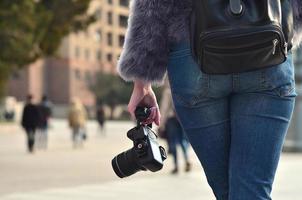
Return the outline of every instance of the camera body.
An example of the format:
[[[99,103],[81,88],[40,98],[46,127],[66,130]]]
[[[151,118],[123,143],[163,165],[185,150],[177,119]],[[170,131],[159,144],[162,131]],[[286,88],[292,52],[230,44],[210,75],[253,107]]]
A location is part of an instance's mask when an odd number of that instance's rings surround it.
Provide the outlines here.
[[[137,159],[137,160],[141,167],[142,167],[153,172],[160,170],[163,166],[163,162],[166,157],[164,148],[160,146],[159,145],[157,141],[157,136],[149,126],[141,126],[131,129],[127,134],[128,138],[132,140],[133,142],[133,150]]]
[[[166,154],[165,149],[158,144],[157,140],[157,136],[155,132],[151,129],[151,125],[143,125],[142,122],[150,115],[150,110],[143,108],[137,108],[135,114],[138,121],[137,126],[127,132],[127,137],[133,141],[133,147],[126,151],[121,153],[112,159],[112,165],[113,169],[118,177],[123,178],[129,176],[137,172],[142,170],[144,171],[148,170],[154,172],[161,170],[163,166],[163,162],[166,158]]]

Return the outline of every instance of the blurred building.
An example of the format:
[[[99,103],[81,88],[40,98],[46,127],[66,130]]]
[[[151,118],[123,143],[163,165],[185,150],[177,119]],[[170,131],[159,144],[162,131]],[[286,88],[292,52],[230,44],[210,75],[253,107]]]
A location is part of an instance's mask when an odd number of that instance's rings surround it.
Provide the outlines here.
[[[90,88],[96,78],[97,73],[101,71],[109,73],[116,73],[116,63],[121,52],[124,41],[124,37],[127,25],[129,10],[129,0],[92,0],[88,13],[96,13],[97,21],[89,27],[87,31],[80,32],[71,34],[64,39],[58,52],[58,56],[37,61],[24,70],[17,72],[12,76],[8,86],[8,96],[14,96],[19,100],[23,101],[28,93],[30,93],[39,100],[43,94],[46,94],[54,104],[68,104],[72,97],[79,97],[87,107],[95,105],[95,98]]]

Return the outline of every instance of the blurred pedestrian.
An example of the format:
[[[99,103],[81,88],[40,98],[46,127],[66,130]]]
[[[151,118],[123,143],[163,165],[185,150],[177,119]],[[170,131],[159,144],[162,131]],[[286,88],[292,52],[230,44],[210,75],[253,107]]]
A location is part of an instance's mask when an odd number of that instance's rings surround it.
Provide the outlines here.
[[[39,113],[37,107],[37,106],[32,103],[32,95],[28,95],[26,101],[26,105],[24,106],[22,118],[22,127],[25,129],[27,137],[27,143],[28,151],[31,153],[35,152],[34,151],[35,138],[35,134],[38,123]]]
[[[14,97],[8,96],[10,97],[6,97],[4,103],[4,119],[9,122],[11,122],[15,120],[15,113],[16,105],[16,101],[15,97]]]
[[[37,133],[37,139],[36,143],[37,143],[36,147],[39,148],[46,150],[48,145],[48,134],[49,120],[51,116],[52,113],[51,108],[51,104],[46,95],[44,95],[39,105],[38,104],[39,118]]]
[[[179,169],[178,164],[177,147],[179,146],[181,147],[185,162],[185,171],[188,172],[191,170],[191,164],[189,160],[188,153],[189,142],[188,141],[183,130],[174,110],[170,88],[167,80],[164,85],[162,94],[161,103],[161,108],[160,112],[162,113],[161,118],[161,124],[158,130],[159,133],[159,137],[166,140],[168,144],[169,153],[173,156],[174,167],[171,173],[174,174],[178,173]]]
[[[105,135],[105,113],[104,108],[101,102],[97,107],[96,117],[99,127],[99,131],[104,137]]]
[[[79,99],[74,98],[71,103],[70,106],[68,116],[69,125],[72,130],[72,135],[73,147],[75,148],[84,146],[83,145],[83,140],[85,140],[87,136],[86,133],[85,124],[86,126],[86,120],[87,114],[85,109],[83,105]]]
[[[189,172],[191,169],[191,164],[189,160],[188,154],[188,150],[189,144],[184,132],[178,119],[175,113],[173,115],[167,119],[165,127],[165,131],[167,135],[167,140],[169,149],[169,153],[171,153],[173,157],[174,163],[174,169],[170,173],[174,174],[178,173],[179,169],[178,164],[177,147],[180,146],[185,160],[185,172]]]

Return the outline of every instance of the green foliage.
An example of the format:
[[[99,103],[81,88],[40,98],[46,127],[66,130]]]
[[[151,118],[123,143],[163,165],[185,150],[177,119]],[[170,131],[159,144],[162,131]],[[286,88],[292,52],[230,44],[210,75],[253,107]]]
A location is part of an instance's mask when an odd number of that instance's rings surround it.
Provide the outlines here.
[[[91,0],[0,0],[0,45],[1,49],[0,54],[0,97],[3,93],[3,89],[6,81],[12,71],[18,68],[24,67],[41,57],[54,55],[60,44],[63,38],[71,32],[81,30],[87,27],[90,23],[94,21],[94,16],[86,14],[90,1]]]
[[[123,81],[119,76],[111,74],[99,73],[97,77],[96,83],[91,88],[91,89],[95,94],[98,100],[103,101],[101,102],[108,105],[113,109],[114,109],[116,105],[124,104],[128,104],[128,103],[130,99],[133,87],[133,84],[128,82]],[[154,88],[154,91],[158,99],[159,102],[161,98],[162,89],[160,88]]]
[[[127,104],[130,98],[131,93],[132,89],[132,84],[130,83],[125,82],[119,77],[115,75],[111,74],[109,74],[99,73],[97,77],[96,83],[92,88],[92,90],[95,94],[98,100],[101,100],[102,102],[103,103],[113,107],[118,104]]]

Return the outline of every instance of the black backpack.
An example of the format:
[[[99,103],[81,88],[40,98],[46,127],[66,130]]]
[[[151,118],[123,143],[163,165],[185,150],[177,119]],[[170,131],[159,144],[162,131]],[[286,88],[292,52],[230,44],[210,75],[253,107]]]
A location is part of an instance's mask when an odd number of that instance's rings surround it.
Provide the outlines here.
[[[200,66],[202,71],[208,74],[225,74],[245,72],[273,66],[285,62],[288,51],[291,47],[291,43],[293,28],[293,22],[292,9],[290,0],[193,0],[193,7],[194,11],[193,16],[193,50],[197,61]]]

